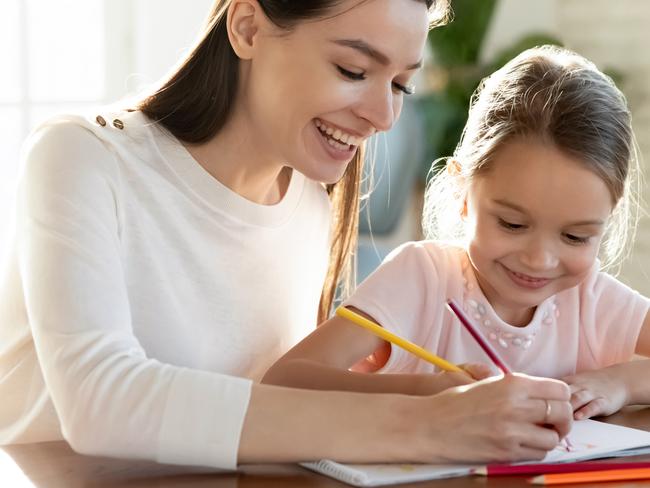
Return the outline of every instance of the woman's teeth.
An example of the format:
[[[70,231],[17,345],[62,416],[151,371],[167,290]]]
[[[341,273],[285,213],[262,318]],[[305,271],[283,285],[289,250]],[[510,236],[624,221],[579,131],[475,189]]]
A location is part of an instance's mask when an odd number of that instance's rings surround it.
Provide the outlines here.
[[[355,146],[360,145],[362,139],[342,131],[340,129],[329,126],[320,120],[315,118],[315,124],[321,133],[323,133],[326,137],[327,142],[334,147],[341,150],[348,150]]]

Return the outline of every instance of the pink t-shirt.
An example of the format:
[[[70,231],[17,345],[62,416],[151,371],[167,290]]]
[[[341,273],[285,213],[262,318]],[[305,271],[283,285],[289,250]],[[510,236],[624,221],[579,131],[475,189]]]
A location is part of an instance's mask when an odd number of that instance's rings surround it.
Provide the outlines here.
[[[377,270],[364,281],[345,305],[351,305],[369,314],[385,328],[454,363],[477,362],[492,365],[489,359],[459,322],[445,307],[446,300],[454,297],[512,370],[533,375],[558,378],[578,372],[594,369],[629,360],[634,353],[637,339],[650,304],[650,300],[598,269],[596,265],[582,284],[550,297],[538,306],[530,323],[524,327],[513,327],[499,318],[481,291],[464,250],[456,246],[430,241],[406,243],[392,252]],[[390,357],[381,372],[400,373],[430,373],[436,370],[434,366],[393,345]]]

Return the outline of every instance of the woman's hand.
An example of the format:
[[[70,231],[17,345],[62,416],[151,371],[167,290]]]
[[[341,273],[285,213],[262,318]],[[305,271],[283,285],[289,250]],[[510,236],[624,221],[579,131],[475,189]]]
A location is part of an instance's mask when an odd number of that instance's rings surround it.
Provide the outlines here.
[[[581,373],[566,377],[563,380],[569,385],[571,392],[571,403],[574,413],[574,419],[579,420],[597,416],[604,416],[613,414],[628,404],[628,389],[622,375],[617,373],[620,368],[615,366]]]
[[[430,422],[424,434],[436,445],[432,448],[435,456],[427,461],[445,462],[452,461],[492,462],[542,459],[570,431],[573,411],[569,402],[571,392],[566,384],[558,380],[535,378],[517,374],[492,378],[468,385],[450,389],[432,397],[422,398],[423,402],[428,402],[416,423]]]

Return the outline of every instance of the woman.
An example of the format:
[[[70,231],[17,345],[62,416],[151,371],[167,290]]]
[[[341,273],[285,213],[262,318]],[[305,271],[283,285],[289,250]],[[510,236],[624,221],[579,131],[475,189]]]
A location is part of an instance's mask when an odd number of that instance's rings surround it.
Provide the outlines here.
[[[515,458],[550,449],[557,434],[514,444],[509,436],[496,435],[474,408],[480,403],[504,401],[504,424],[511,432],[529,423],[553,423],[561,434],[569,428],[568,389],[562,383],[516,377],[424,398],[389,395],[367,395],[290,389],[257,384],[264,370],[309,331],[303,327],[325,317],[355,239],[363,140],[393,125],[421,60],[430,20],[444,9],[430,0],[345,0],[341,1],[221,0],[216,2],[202,39],[172,77],[133,111],[58,118],[38,129],[29,142],[20,191],[16,247],[5,280],[1,306],[0,397],[0,443],[65,439],[81,453],[156,460],[169,463],[234,468],[237,463],[292,461],[326,457],[348,461],[424,461],[467,458],[466,447],[500,444],[499,457]],[[442,375],[439,388],[468,381],[466,377]],[[556,400],[559,407],[548,413],[549,400]],[[395,425],[389,432],[376,426]]]

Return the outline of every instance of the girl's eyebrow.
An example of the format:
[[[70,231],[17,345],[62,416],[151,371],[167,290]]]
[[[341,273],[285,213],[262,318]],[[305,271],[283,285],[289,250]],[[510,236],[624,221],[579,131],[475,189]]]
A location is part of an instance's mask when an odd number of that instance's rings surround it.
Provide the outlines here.
[[[522,207],[514,203],[504,200],[500,199],[496,199],[492,201],[498,205],[512,209],[523,214],[528,215],[527,211]],[[593,219],[591,220],[586,220],[569,223],[566,227],[591,226],[600,226],[604,225],[604,221],[600,219]]]
[[[524,208],[514,203],[501,199],[494,199],[493,202],[494,203],[501,206],[507,207],[521,213],[526,214],[528,213]]]
[[[377,49],[361,39],[336,39],[330,41],[336,44],[354,49],[382,65],[387,66],[391,64],[391,61],[389,57]],[[422,66],[422,60],[407,66],[406,68],[408,71],[418,69]]]

